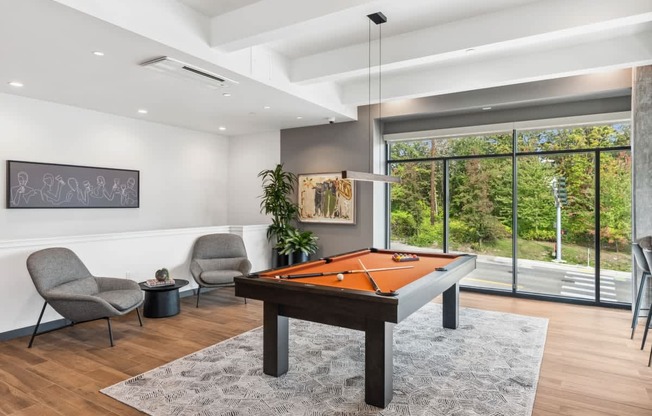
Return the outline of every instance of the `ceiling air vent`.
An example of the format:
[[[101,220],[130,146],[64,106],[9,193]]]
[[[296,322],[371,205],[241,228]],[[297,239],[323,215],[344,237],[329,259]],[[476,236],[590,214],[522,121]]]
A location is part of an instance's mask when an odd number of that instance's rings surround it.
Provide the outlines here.
[[[225,77],[197,67],[193,66],[172,58],[164,56],[141,63],[143,67],[154,70],[158,72],[169,74],[181,78],[190,79],[212,88],[225,87],[231,84],[232,85],[238,84],[238,82]]]

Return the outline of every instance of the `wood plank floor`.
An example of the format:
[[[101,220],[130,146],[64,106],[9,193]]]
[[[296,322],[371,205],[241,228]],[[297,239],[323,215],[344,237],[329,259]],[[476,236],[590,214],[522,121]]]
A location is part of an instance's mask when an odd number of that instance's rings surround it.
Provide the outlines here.
[[[0,343],[0,416],[37,415],[136,415],[141,413],[99,393],[100,389],[261,325],[263,303],[250,300],[247,305],[233,295],[233,289],[222,289],[205,293],[199,310],[194,307],[194,297],[182,298],[182,311],[178,316],[161,319],[144,319],[144,328],[139,327],[135,313],[114,320],[113,327],[116,347],[109,347],[105,321],[86,323],[37,337],[33,349],[26,349],[27,337]],[[650,342],[644,352],[639,349],[643,328],[641,324],[633,341],[629,339],[630,314],[626,311],[552,303],[462,292],[462,306],[549,318],[549,327],[533,415],[550,415],[652,415],[652,369],[647,366]]]

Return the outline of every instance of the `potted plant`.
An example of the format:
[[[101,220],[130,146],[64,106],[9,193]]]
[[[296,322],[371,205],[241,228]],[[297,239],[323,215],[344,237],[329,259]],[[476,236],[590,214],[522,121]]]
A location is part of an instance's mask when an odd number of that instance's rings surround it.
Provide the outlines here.
[[[318,238],[310,231],[303,231],[299,229],[291,228],[287,232],[279,253],[291,256],[291,264],[308,261],[310,254],[315,253],[318,248],[316,242]]]
[[[282,266],[290,264],[288,255],[283,255],[279,253],[283,246],[284,242],[289,230],[292,229],[291,221],[295,219],[298,212],[298,208],[291,198],[294,191],[297,180],[296,175],[290,172],[284,171],[282,164],[277,164],[274,169],[267,169],[260,172],[258,177],[262,178],[263,192],[261,196],[260,212],[272,216],[272,221],[267,230],[267,239],[274,242],[273,267]]]

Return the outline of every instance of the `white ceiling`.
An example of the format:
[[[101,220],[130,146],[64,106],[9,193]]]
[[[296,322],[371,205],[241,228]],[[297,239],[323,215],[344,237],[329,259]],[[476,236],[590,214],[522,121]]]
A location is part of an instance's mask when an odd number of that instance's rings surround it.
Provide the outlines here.
[[[200,13],[209,17],[213,17],[257,2],[258,0],[184,0],[179,0],[184,4]]]
[[[116,114],[226,135],[237,135],[326,123],[333,116],[338,122],[356,119],[358,106],[369,103],[369,14],[381,10],[389,20],[381,26],[371,25],[373,86],[377,85],[378,37],[382,28],[382,97],[372,90],[372,102],[440,95],[652,64],[652,0],[377,0],[138,0],[0,0],[0,91]],[[193,82],[155,73],[140,67],[139,63],[160,56],[169,56],[240,82],[223,90],[213,90]],[[6,83],[19,80],[26,85],[17,90]],[[147,108],[148,115],[137,114],[138,108]],[[101,58],[91,53],[98,50],[106,54]]]

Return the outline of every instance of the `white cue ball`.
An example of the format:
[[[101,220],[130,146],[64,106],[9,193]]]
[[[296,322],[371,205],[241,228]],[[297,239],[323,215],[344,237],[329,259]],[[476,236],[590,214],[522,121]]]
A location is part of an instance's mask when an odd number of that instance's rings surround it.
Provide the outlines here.
[[[339,281],[343,281],[344,279],[344,275],[342,273],[338,273],[340,274],[337,274],[337,278]]]

